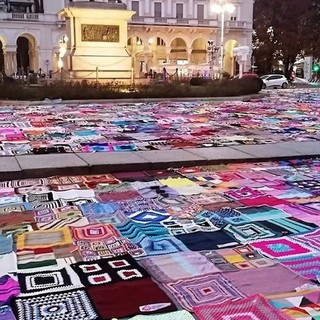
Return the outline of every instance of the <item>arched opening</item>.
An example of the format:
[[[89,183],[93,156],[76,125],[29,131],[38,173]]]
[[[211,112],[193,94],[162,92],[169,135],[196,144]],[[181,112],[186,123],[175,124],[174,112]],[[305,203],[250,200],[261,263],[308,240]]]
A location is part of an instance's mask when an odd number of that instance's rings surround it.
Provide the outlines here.
[[[139,75],[142,74],[146,72],[146,64],[144,60],[143,52],[144,48],[143,41],[140,37],[136,36],[131,36],[127,41],[127,47],[130,54],[133,60],[132,64],[133,64],[135,75]]]
[[[166,56],[166,44],[164,40],[160,37],[155,36],[148,39],[148,49],[151,54],[152,59],[151,66],[152,70],[156,69],[165,62],[166,62],[167,57]]]
[[[187,46],[185,41],[181,38],[176,38],[171,42],[170,61],[171,61],[175,64],[180,65],[188,64]]]
[[[35,11],[37,13],[44,13],[44,5],[43,0],[36,0],[34,1]]]
[[[226,42],[224,48],[225,51],[223,65],[223,70],[231,75],[236,75],[239,71],[239,66],[234,57],[233,50],[234,48],[238,46],[238,42],[237,41],[232,39]]]
[[[191,63],[196,65],[205,64],[207,61],[207,54],[208,56],[207,49],[207,41],[202,38],[198,38],[194,40],[192,44],[191,59]]]
[[[23,35],[19,36],[16,43],[17,45],[17,69],[21,72],[25,73],[28,71],[32,71],[37,72],[36,67],[37,69],[36,43],[35,39],[33,36],[29,35]]]
[[[19,37],[17,40],[17,66],[18,70],[23,70],[23,71],[25,74],[29,68],[30,70],[30,63],[29,50],[30,48],[29,41],[27,38],[23,37]]]
[[[3,49],[3,45],[0,39],[0,73],[4,72],[4,56]]]

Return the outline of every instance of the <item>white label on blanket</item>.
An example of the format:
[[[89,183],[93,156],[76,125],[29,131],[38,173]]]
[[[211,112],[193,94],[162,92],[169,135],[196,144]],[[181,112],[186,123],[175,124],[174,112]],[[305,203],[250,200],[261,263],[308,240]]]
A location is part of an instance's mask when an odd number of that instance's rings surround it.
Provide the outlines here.
[[[171,303],[160,303],[156,304],[152,304],[140,306],[139,308],[141,312],[150,312],[161,309],[165,308],[171,305]]]

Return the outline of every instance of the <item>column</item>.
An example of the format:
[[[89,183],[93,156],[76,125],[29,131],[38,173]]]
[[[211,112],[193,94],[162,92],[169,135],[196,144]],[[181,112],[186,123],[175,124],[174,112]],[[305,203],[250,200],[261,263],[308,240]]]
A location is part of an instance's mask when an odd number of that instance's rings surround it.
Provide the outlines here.
[[[30,70],[32,70],[36,73],[38,70],[36,69],[38,69],[36,64],[37,54],[35,49],[30,49],[29,52],[29,58]]]
[[[189,65],[193,64],[192,59],[192,48],[187,48],[187,55],[188,63]]]
[[[17,72],[16,52],[17,51],[5,51],[5,50],[3,51],[4,55],[4,63],[5,73],[7,76],[11,76],[12,74]]]
[[[150,46],[145,46],[144,49],[144,60],[146,67],[146,72],[149,72],[152,67],[152,52],[150,52],[149,47]]]
[[[166,62],[169,63],[170,63],[170,57],[171,47],[166,47]]]

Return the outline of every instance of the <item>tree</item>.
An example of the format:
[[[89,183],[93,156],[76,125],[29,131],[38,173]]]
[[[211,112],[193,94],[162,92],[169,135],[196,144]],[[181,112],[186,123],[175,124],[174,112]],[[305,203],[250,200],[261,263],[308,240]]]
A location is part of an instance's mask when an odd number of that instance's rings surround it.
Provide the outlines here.
[[[285,74],[288,76],[291,72],[295,61],[299,54],[310,53],[314,53],[317,49],[319,45],[319,29],[314,28],[315,24],[319,25],[320,15],[320,5],[313,0],[256,0],[254,6],[254,40],[253,44],[254,48],[254,55],[260,72],[270,72],[275,61],[282,61],[284,66]]]

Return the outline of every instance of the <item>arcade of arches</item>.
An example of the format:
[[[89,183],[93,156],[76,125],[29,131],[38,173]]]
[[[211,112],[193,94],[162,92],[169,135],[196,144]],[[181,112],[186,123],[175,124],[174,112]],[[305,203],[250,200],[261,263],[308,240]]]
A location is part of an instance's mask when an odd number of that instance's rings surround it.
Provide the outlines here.
[[[210,67],[208,62],[207,39],[203,37],[199,37],[191,40],[183,36],[177,36],[170,39],[165,39],[159,36],[155,36],[148,38],[141,38],[137,36],[132,36],[128,39],[127,48],[132,57],[132,66],[134,69],[136,78],[142,78],[151,70],[156,71],[158,74],[165,67],[169,74],[174,74],[177,70],[180,76],[208,75]],[[26,73],[27,70],[37,72],[40,67],[38,62],[39,60],[36,39],[32,35],[24,33],[19,36],[16,41],[16,48],[8,50],[0,37],[0,70],[4,70],[6,74],[10,76],[16,73]],[[235,40],[230,40],[225,43],[224,60],[224,71],[232,75],[237,73],[238,67],[233,55],[233,50],[239,43]],[[219,71],[219,67],[218,63],[219,57],[217,55],[214,66],[215,73]],[[53,69],[58,71],[58,66],[54,64]]]
[[[38,62],[38,57],[36,47],[36,41],[34,37],[28,34],[22,34],[17,38],[16,43],[15,49],[9,49],[5,47],[3,41],[0,40],[0,70],[5,72],[7,76],[12,76],[16,74],[25,74],[29,71],[37,72]]]
[[[191,42],[180,37],[176,37],[167,43],[162,37],[152,37],[148,39],[143,39],[137,36],[133,36],[128,39],[127,46],[129,51],[132,56],[136,76],[142,77],[151,70],[161,72],[164,67],[171,74],[178,70],[180,76],[208,75],[210,67],[208,62],[207,39],[201,38],[196,38]],[[236,74],[237,70],[237,64],[233,55],[233,50],[239,43],[235,40],[230,40],[225,43],[224,60],[224,71],[232,75]],[[215,59],[214,68],[215,72],[219,73],[219,53]]]

